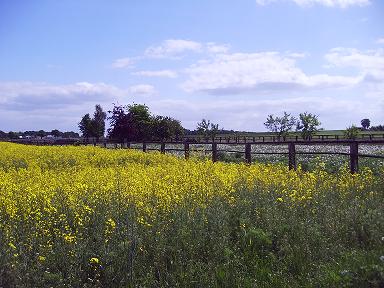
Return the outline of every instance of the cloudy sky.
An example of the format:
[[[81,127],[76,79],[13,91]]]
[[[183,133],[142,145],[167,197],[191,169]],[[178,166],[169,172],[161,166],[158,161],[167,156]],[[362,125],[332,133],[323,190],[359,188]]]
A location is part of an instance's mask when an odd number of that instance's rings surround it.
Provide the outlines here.
[[[65,0],[61,1],[45,0],[24,1],[20,0],[0,0],[0,130],[77,130],[77,124],[84,113],[93,113],[95,104],[101,104],[106,111],[116,104],[146,103],[154,114],[167,115],[179,119],[186,128],[193,129],[202,118],[207,118],[227,129],[250,130],[265,130],[263,124],[268,114],[281,114],[286,110],[294,115],[306,111],[318,114],[324,129],[342,129],[352,124],[359,124],[361,119],[370,118],[373,125],[384,124],[384,0],[196,0],[190,1],[168,0]]]

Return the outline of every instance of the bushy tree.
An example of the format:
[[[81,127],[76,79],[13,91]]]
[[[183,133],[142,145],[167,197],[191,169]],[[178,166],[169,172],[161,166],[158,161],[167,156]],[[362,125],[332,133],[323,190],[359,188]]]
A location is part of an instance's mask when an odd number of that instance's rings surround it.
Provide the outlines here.
[[[94,137],[98,140],[100,139],[99,138],[104,136],[105,130],[105,120],[107,115],[106,114],[102,109],[102,107],[98,104],[96,105],[95,106],[95,110],[92,120],[89,114],[85,114],[82,118],[78,125],[79,129],[84,137],[88,138],[90,137]]]
[[[299,120],[297,121],[297,125],[296,130],[301,132],[301,135],[304,140],[309,140],[318,129],[318,128],[321,124],[318,119],[318,116],[307,112],[305,112],[299,114]]]
[[[58,129],[55,129],[53,130],[49,133],[55,137],[60,137],[62,135],[62,131],[61,133]]]
[[[296,123],[296,118],[292,116],[288,113],[284,111],[284,112],[283,116],[279,117],[278,116],[274,117],[273,115],[268,115],[267,121],[265,122],[264,123],[265,127],[270,131],[276,134],[280,141],[281,137],[285,137],[292,128]]]
[[[110,129],[108,129],[108,133],[111,138],[122,140],[126,139],[129,141],[143,141],[150,140],[154,138],[163,140],[175,136],[183,135],[183,129],[180,122],[170,117],[151,115],[148,106],[141,104],[126,105],[128,106],[114,105],[113,111],[109,111],[110,115],[108,118],[110,121]]]
[[[47,135],[47,133],[43,130],[39,130],[36,135],[41,138],[41,139]]]
[[[164,140],[173,136],[179,137],[179,136],[183,134],[184,130],[179,121],[170,117],[164,116],[154,116],[152,119],[152,132],[154,137],[160,139],[160,140]]]
[[[361,125],[364,130],[367,130],[370,126],[370,120],[366,118],[367,119],[362,119],[361,121]]]
[[[210,120],[202,119],[202,121],[198,123],[197,124],[197,129],[196,127],[197,132],[207,138],[210,137],[213,139],[218,133],[219,131],[219,125],[217,124],[211,123]]]
[[[353,125],[349,127],[344,131],[344,136],[346,139],[355,140],[358,136],[360,132],[359,128],[354,125]]]
[[[81,132],[83,137],[87,138],[92,137],[93,132],[92,131],[92,120],[89,114],[90,113],[88,113],[84,115],[78,125],[79,129]]]

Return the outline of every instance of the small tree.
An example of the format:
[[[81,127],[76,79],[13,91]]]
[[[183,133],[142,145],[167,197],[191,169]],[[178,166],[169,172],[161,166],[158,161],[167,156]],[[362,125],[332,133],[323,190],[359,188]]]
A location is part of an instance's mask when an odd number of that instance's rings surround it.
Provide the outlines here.
[[[99,104],[95,105],[95,110],[92,120],[89,114],[84,115],[78,126],[83,135],[83,137],[89,138],[90,137],[96,137],[96,138],[98,142],[99,138],[104,136],[105,130],[105,125],[106,113],[104,112]]]
[[[46,132],[43,130],[39,130],[36,135],[42,139],[42,138],[46,136]]]
[[[202,119],[202,121],[197,124],[197,128],[196,129],[198,133],[202,134],[205,138],[212,137],[213,140],[218,133],[219,129],[219,126],[220,125],[211,123],[210,120]]]
[[[104,112],[99,104],[98,103],[95,107],[95,110],[91,125],[92,127],[92,136],[96,137],[96,138],[98,142],[99,138],[104,136],[105,130],[105,121],[107,116],[105,112]]]
[[[364,130],[368,130],[368,129],[370,126],[370,120],[368,119],[362,119],[361,121],[361,125]]]
[[[354,125],[353,125],[349,127],[344,131],[344,136],[346,139],[355,140],[359,134],[360,131],[359,128]]]
[[[59,137],[62,135],[62,131],[61,133],[59,130],[55,129],[53,130],[52,130],[50,134],[54,136],[55,137]]]
[[[152,124],[153,128],[152,130],[155,137],[161,140],[164,140],[171,137],[176,136],[176,137],[180,136],[183,132],[183,128],[178,120],[174,119],[170,117],[162,116],[155,116],[152,120]]]
[[[297,121],[297,125],[296,130],[301,132],[301,135],[304,140],[309,140],[318,129],[318,128],[321,124],[318,119],[318,116],[310,113],[305,112],[299,114],[299,120]]]
[[[81,132],[83,137],[87,138],[92,137],[93,132],[92,131],[93,129],[92,124],[92,120],[89,114],[90,113],[88,113],[84,115],[78,125],[79,129]]]
[[[276,134],[279,140],[287,135],[289,131],[291,131],[293,126],[295,125],[296,121],[295,117],[291,116],[290,115],[290,114],[284,111],[284,115],[281,117],[275,117],[272,115],[268,115],[267,121],[264,124],[268,130]]]

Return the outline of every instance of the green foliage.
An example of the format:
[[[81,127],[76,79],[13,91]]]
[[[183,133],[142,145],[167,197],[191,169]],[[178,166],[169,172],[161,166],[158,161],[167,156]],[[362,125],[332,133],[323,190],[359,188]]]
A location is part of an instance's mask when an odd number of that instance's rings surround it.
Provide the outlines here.
[[[354,125],[353,125],[349,127],[344,131],[344,136],[346,139],[355,140],[358,136],[360,132],[360,129]]]
[[[184,131],[183,132],[183,128],[181,125],[180,121],[177,120],[170,117],[162,116],[154,116],[152,119],[152,132],[153,136],[161,140],[164,140],[170,138],[174,136],[178,137],[182,135]]]
[[[304,140],[309,140],[318,129],[318,128],[321,124],[318,119],[318,116],[307,112],[305,112],[299,114],[299,121],[298,119],[296,130],[301,132],[301,135]]]
[[[54,136],[54,137],[58,137],[62,135],[62,132],[58,131],[60,130],[55,129],[53,130],[52,130],[50,134]]]
[[[105,130],[105,125],[106,113],[104,112],[99,104],[98,103],[95,107],[95,111],[92,120],[88,113],[84,115],[78,125],[79,129],[84,137],[88,138],[89,137],[94,137],[97,139],[104,136]]]
[[[217,124],[211,123],[210,120],[202,119],[202,121],[197,124],[197,129],[196,127],[197,132],[201,134],[206,138],[210,137],[213,138],[218,134],[219,130],[219,125]]]
[[[107,116],[105,112],[102,109],[100,105],[96,105],[94,115],[92,121],[93,136],[97,138],[98,139],[101,137],[103,137],[105,132],[105,121]]]
[[[292,128],[296,123],[296,119],[288,113],[284,111],[284,115],[280,117],[276,116],[275,118],[273,115],[268,115],[267,121],[264,124],[268,130],[276,134],[279,140],[281,137],[285,137]]]
[[[155,139],[156,140],[164,140],[171,137],[182,135],[184,130],[179,121],[170,117],[152,115],[146,105],[138,104],[131,104],[133,105],[121,106],[114,105],[113,111],[109,111],[110,115],[109,119],[111,128],[107,132],[111,138],[122,140],[126,139],[129,141],[143,141]]]
[[[370,126],[370,120],[368,119],[362,119],[361,121],[361,125],[364,130],[368,130],[368,129]]]
[[[80,130],[84,138],[92,137],[92,120],[89,114],[88,113],[84,115],[78,125],[79,129]]]

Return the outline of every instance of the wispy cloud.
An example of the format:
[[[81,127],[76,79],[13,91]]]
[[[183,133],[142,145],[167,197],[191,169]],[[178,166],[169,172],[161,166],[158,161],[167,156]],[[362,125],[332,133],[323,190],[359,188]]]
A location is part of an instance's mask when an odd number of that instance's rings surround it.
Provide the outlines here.
[[[331,66],[340,67],[350,67],[357,68],[367,81],[384,81],[384,49],[380,49],[364,51],[361,51],[357,49],[351,48],[338,47],[333,49],[325,55],[325,59],[328,61]]]
[[[135,61],[133,58],[125,57],[126,58],[121,58],[117,59],[113,62],[111,66],[114,68],[132,68]]]
[[[145,70],[143,71],[131,72],[132,75],[148,77],[158,77],[173,78],[177,78],[178,75],[177,72],[170,70]]]
[[[188,40],[178,39],[170,39],[164,41],[161,45],[157,46],[152,46],[147,48],[144,53],[145,57],[156,58],[178,58],[182,56],[186,52],[200,52],[202,48],[202,44],[198,42]]]
[[[203,61],[188,68],[186,72],[189,77],[181,86],[188,92],[205,92],[211,94],[239,94],[248,93],[252,91],[269,92],[282,90],[287,91],[309,89],[336,88],[350,86],[358,83],[360,79],[357,77],[331,76],[326,74],[306,75],[296,64],[295,57],[274,52],[264,52],[260,53],[241,53],[218,55],[214,59]]]
[[[381,38],[377,39],[376,43],[380,44],[384,44],[384,38]]]
[[[302,7],[306,7],[316,5],[320,5],[328,7],[332,7],[345,8],[352,6],[365,6],[370,4],[370,0],[256,0],[256,3],[260,5],[266,5],[275,2],[283,2],[290,1]]]
[[[96,83],[82,82],[65,85],[55,85],[47,83],[27,82],[0,82],[0,103],[2,108],[11,111],[52,111],[67,107],[74,107],[84,105],[93,105],[97,103],[102,103],[107,105],[121,101],[127,102],[127,100],[132,101],[134,96],[150,96],[158,94],[155,87],[151,85],[143,84],[134,85],[124,89],[103,83]]]
[[[130,94],[134,95],[135,96],[152,96],[157,94],[158,93],[155,88],[154,86],[146,84],[138,84],[140,85],[135,85],[130,87],[129,90]]]

